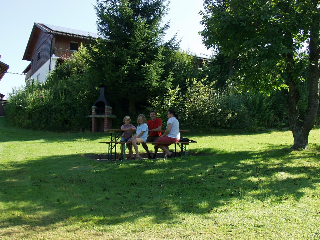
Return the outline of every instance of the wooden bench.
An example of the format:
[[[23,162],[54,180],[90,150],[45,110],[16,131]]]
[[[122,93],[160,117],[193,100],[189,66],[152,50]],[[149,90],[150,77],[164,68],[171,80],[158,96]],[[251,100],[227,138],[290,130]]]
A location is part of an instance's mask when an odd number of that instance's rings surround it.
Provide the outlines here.
[[[169,142],[147,142],[147,143],[155,145],[170,145],[174,144],[174,153],[176,158],[177,154],[177,144],[179,148],[180,146],[181,157],[182,155],[187,156],[187,145],[191,144],[192,143],[198,143],[195,141],[190,141],[188,142],[179,142],[175,143]]]
[[[127,142],[110,141],[107,141],[103,142],[98,142],[100,143],[104,143],[108,145],[108,152],[107,156],[109,160],[112,160],[112,152],[114,148],[114,159],[115,161],[117,157],[116,146],[116,145],[120,144],[121,146],[120,150],[121,148],[120,158],[125,159],[125,144],[127,144]]]
[[[120,144],[121,146],[120,160],[121,159],[125,160],[125,145],[131,143],[129,142],[125,142],[111,141],[108,141],[104,142],[98,142],[100,143],[104,143],[108,145],[108,155],[107,155],[109,160],[112,160],[112,152],[114,148],[114,156],[115,156],[114,160],[116,160],[117,153],[116,150],[116,145]],[[195,141],[191,141],[187,142],[179,142],[175,143],[169,142],[146,142],[146,144],[159,145],[170,145],[174,144],[174,156],[177,157],[177,144],[180,149],[181,155],[182,156],[187,156],[187,147],[188,145],[194,143],[198,143]]]

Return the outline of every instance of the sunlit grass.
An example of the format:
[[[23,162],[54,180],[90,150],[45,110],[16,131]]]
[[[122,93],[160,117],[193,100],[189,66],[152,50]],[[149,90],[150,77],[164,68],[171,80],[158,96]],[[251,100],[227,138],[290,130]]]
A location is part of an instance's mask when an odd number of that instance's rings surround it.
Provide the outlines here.
[[[108,138],[106,134],[86,133],[52,133],[17,129],[6,125],[5,119],[0,118],[0,154],[1,158],[0,193],[0,239],[7,239],[320,239],[320,227],[320,130],[313,130],[309,137],[310,147],[304,151],[294,151],[290,149],[293,139],[290,131],[273,131],[256,134],[236,134],[231,132],[227,134],[199,135],[191,132],[190,137],[199,143],[189,145],[190,156],[182,158],[133,161],[124,161],[100,162],[83,156],[90,154],[104,154],[107,146],[98,143]]]

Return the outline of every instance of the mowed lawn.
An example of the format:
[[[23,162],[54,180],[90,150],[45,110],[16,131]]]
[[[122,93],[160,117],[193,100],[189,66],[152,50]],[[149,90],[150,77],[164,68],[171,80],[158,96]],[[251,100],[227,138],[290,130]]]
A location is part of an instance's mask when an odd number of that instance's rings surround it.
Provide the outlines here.
[[[218,133],[209,135],[190,133],[189,137],[199,142],[189,146],[189,157],[150,160],[110,161],[97,161],[84,155],[101,154],[106,153],[106,145],[98,143],[109,139],[107,135],[102,133],[58,133],[24,130],[9,126],[4,118],[0,118],[0,239],[243,239],[320,239],[320,129],[312,130],[309,139],[309,150],[293,152],[290,148],[294,140],[290,131],[273,131],[255,134]]]

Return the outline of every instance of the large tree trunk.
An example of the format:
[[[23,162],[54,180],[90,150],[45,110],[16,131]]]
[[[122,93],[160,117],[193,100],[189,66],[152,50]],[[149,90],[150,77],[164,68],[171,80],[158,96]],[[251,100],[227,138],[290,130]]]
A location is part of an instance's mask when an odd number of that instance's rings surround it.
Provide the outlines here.
[[[300,119],[298,110],[297,106],[299,99],[299,94],[294,81],[290,82],[289,87],[289,125],[294,137],[294,142],[293,149],[305,149],[308,145],[308,136],[314,125],[318,110],[319,104],[319,78],[320,74],[319,59],[319,54],[320,52],[318,47],[319,39],[319,28],[318,21],[315,21],[315,25],[311,27],[311,34],[309,46],[309,68],[308,91],[308,104],[307,111],[305,119]]]
[[[299,91],[298,91],[296,83],[291,79],[288,83],[289,88],[288,103],[288,111],[289,123],[289,127],[293,134],[294,142],[293,148],[295,149],[300,148],[304,148],[307,146],[308,142],[308,133],[306,137],[306,135],[302,128],[302,122],[300,118],[298,106],[298,104],[300,97]]]
[[[308,140],[309,132],[311,132],[303,128],[301,128],[294,131],[293,130],[294,143],[292,147],[292,149],[296,150],[300,149],[304,149],[307,148],[308,144]]]

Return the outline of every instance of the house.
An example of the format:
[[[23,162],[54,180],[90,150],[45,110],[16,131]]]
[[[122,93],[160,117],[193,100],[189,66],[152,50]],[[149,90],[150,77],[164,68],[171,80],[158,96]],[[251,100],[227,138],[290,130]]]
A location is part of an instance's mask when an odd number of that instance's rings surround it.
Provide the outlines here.
[[[31,62],[23,72],[26,76],[26,80],[32,78],[41,82],[45,82],[47,76],[49,72],[55,69],[56,63],[59,58],[68,58],[74,51],[78,50],[79,46],[83,43],[87,41],[91,38],[96,38],[99,36],[97,34],[68,28],[55,26],[47,24],[38,23],[34,23],[27,45],[26,49],[23,56],[23,59]]]

